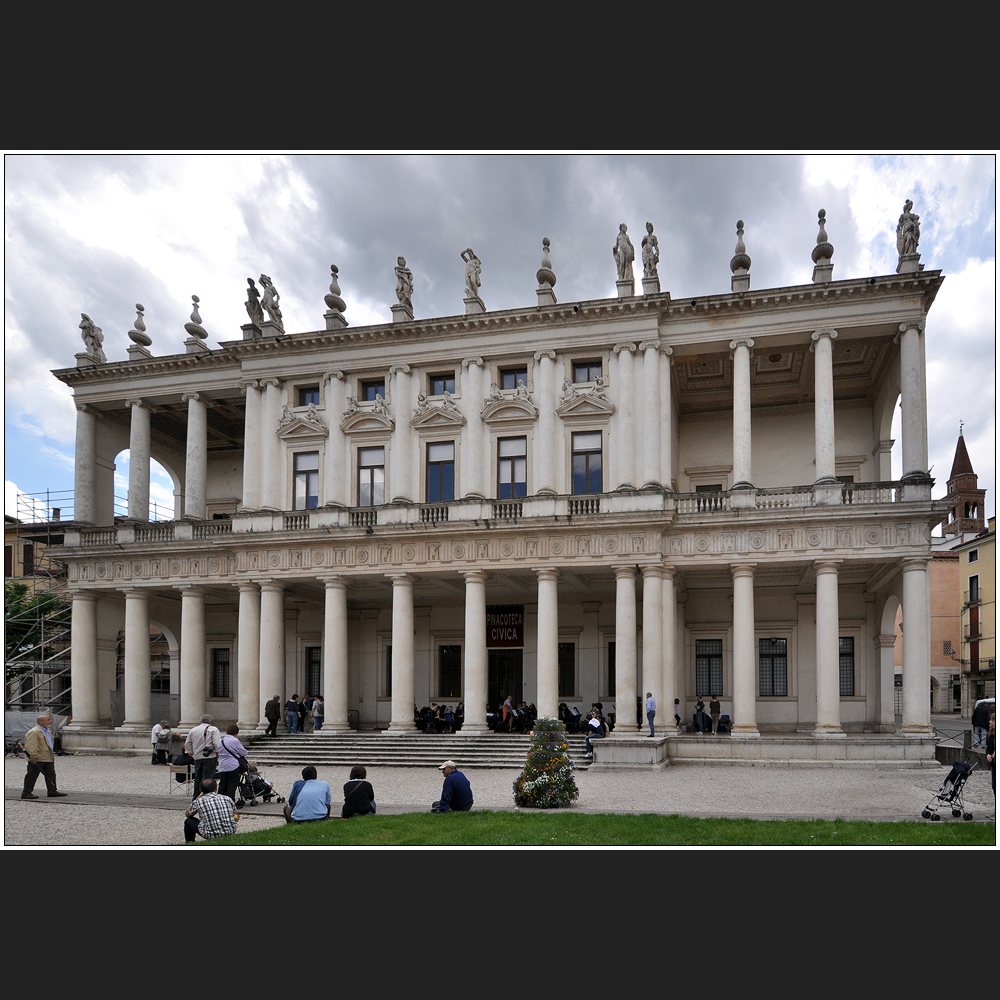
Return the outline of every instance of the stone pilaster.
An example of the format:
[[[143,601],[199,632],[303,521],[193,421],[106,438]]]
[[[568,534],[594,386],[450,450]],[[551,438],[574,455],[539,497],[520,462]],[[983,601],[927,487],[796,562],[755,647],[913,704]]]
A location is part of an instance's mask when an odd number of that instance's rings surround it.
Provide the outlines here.
[[[759,737],[756,721],[756,676],[754,589],[754,579],[755,563],[732,564],[733,595],[733,737]]]
[[[823,560],[815,562],[816,578],[816,699],[817,706],[815,736],[843,736],[840,715],[839,659],[839,581],[838,574],[839,560]]]

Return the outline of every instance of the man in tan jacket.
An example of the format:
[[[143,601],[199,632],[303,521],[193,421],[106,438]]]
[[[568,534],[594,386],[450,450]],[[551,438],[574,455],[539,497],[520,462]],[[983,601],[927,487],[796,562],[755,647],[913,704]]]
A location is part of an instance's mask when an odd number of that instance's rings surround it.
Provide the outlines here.
[[[54,751],[53,740],[50,730],[53,721],[49,715],[37,716],[37,725],[26,733],[24,745],[28,756],[28,763],[21,799],[38,799],[32,792],[39,774],[44,775],[48,797],[63,797],[67,794],[57,790],[54,762]]]

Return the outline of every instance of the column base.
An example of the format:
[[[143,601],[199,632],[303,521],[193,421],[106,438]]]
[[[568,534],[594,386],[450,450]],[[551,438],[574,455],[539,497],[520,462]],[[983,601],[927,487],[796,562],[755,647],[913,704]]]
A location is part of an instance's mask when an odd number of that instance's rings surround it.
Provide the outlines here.
[[[837,481],[831,482],[821,480],[813,484],[813,500],[816,505],[841,505],[843,501],[843,485]]]
[[[461,729],[456,735],[461,736],[479,736],[490,735],[491,731],[485,722],[481,724],[470,723],[466,721],[463,725]]]
[[[137,722],[133,721],[126,721],[120,726],[115,728],[116,732],[130,733],[135,732],[143,732],[152,729],[152,721],[141,721]]]
[[[421,734],[414,724],[410,722],[409,726],[405,725],[390,724],[390,728],[382,731],[382,735],[391,736],[416,735]]]
[[[730,737],[734,739],[754,739],[760,737],[760,733],[756,725],[745,725],[733,724]]]
[[[815,738],[845,738],[846,735],[840,726],[822,725],[817,725],[813,730],[811,735]]]
[[[328,722],[324,720],[322,728],[319,732],[324,733],[346,734],[352,731],[350,726],[347,722],[341,723]]]
[[[909,736],[922,736],[931,735],[935,732],[931,725],[911,723],[909,724],[904,724],[899,731],[900,735]]]

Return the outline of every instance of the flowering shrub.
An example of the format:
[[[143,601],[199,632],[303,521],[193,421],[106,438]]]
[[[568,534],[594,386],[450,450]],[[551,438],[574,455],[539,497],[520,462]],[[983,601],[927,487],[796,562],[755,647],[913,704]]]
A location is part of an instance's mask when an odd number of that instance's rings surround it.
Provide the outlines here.
[[[514,803],[521,807],[553,808],[566,807],[580,795],[573,776],[573,767],[569,759],[564,724],[557,719],[543,716],[537,720],[530,735],[531,743],[524,769],[513,783]]]

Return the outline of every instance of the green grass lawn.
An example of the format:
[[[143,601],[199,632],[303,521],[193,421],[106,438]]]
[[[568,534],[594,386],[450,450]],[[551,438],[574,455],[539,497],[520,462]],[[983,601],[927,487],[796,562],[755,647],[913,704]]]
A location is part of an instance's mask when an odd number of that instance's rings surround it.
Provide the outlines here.
[[[198,843],[203,846],[316,846],[371,847],[427,846],[551,847],[656,846],[861,846],[995,846],[995,824],[956,822],[876,822],[709,819],[656,815],[585,814],[559,810],[527,813],[477,811],[463,814],[415,814],[364,817],[348,821],[333,820],[271,829]]]

